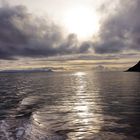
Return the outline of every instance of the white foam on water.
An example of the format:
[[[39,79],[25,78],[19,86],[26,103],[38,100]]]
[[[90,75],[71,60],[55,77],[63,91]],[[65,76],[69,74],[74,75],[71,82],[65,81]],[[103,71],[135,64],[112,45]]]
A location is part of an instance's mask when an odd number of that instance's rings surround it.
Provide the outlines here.
[[[38,96],[31,96],[24,98],[21,103],[21,105],[31,105],[37,102],[40,97]]]
[[[22,127],[20,127],[15,130],[17,130],[16,135],[17,138],[23,137],[24,133],[25,133],[25,129]]]
[[[3,137],[7,139],[8,140],[13,140],[15,139],[11,137],[11,135],[12,133],[8,131],[9,126],[10,127],[5,120],[1,120],[3,121],[0,121],[0,132],[4,133],[3,134]]]
[[[23,120],[19,120],[19,122],[15,122],[17,121],[13,119],[11,120],[1,120],[0,123],[0,130],[1,138],[8,140],[65,140],[64,137],[56,135],[50,134],[46,133],[48,132],[41,131],[41,129],[36,126],[35,126],[28,121]],[[11,128],[13,123],[17,123],[17,127],[15,128],[14,129],[16,130],[13,130],[13,127],[11,132],[10,130]]]

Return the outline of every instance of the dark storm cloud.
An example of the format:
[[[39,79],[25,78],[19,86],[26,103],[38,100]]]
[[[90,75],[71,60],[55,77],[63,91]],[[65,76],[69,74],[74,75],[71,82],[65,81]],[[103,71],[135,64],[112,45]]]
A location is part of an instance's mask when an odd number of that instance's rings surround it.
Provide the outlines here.
[[[125,1],[120,1],[118,5],[106,16],[104,21],[102,21],[101,29],[100,32],[99,36],[100,40],[98,43],[94,44],[96,53],[102,53],[100,54],[107,53],[117,53],[125,51],[134,50],[140,50],[140,7],[140,0],[123,0]],[[106,12],[107,10],[107,5],[103,5],[102,8],[103,8],[101,12]]]
[[[51,46],[55,45],[60,39],[61,34],[59,32],[55,27],[50,26],[50,27],[46,24],[43,23],[46,21],[41,20],[41,21],[28,13],[26,8],[23,6],[19,6],[13,7],[5,6],[0,8],[0,58],[5,58],[15,56],[25,56],[44,55],[52,55],[56,53],[56,49],[52,48]]]
[[[89,52],[90,48],[92,48],[92,43],[88,41],[84,42],[83,41],[81,45],[80,46],[79,53],[85,53]]]
[[[49,20],[46,20],[42,18],[38,18],[28,13],[27,9],[23,6],[19,6],[11,7],[7,5],[0,8],[0,58],[3,59],[11,59],[15,57],[16,56],[26,56],[33,57],[52,56],[66,54],[70,54],[82,52],[87,51],[87,47],[79,46],[77,37],[75,34],[71,34],[64,38],[62,34],[62,31],[60,27],[54,24]]]

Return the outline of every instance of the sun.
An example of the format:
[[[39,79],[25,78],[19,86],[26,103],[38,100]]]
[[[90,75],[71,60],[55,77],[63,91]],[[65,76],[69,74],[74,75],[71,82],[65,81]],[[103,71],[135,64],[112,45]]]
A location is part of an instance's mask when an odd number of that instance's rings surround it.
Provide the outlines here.
[[[99,29],[99,17],[97,13],[97,12],[92,9],[91,9],[87,7],[79,6],[77,7],[69,9],[71,10],[66,11],[64,18],[64,24],[69,33],[73,33],[77,34],[78,37],[82,39],[88,38],[91,37],[97,33],[98,33]]]

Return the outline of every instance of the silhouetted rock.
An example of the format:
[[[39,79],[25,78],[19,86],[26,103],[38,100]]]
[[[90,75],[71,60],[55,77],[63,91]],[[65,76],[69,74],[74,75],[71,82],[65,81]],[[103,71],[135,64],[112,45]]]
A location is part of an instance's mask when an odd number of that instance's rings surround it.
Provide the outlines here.
[[[140,60],[137,64],[127,70],[127,72],[140,72]]]

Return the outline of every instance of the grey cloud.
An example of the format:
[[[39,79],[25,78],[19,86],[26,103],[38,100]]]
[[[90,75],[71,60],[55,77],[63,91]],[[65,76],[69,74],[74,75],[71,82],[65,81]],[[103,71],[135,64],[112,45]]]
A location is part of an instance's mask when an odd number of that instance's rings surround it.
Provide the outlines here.
[[[69,34],[67,38],[64,40],[60,46],[59,50],[60,48],[60,50],[63,54],[67,54],[77,52],[78,42],[77,35],[73,34]]]
[[[124,41],[118,40],[112,40],[114,39],[106,41],[105,42],[101,42],[97,44],[95,44],[96,48],[95,46],[95,52],[100,54],[113,53],[118,53],[122,51],[124,51],[122,50],[126,47],[124,43],[122,42]]]
[[[138,0],[130,1],[132,0],[123,0],[125,1],[120,1],[118,5],[114,10],[113,13],[108,14],[105,19],[102,23],[100,32],[99,37],[100,37],[100,41],[99,42],[95,44],[95,52],[98,53],[117,53],[125,51],[134,50],[140,50],[140,15],[139,17],[140,9],[140,1]]]
[[[66,37],[62,36],[62,31],[60,27],[56,25],[50,20],[36,17],[29,13],[25,6],[19,6],[11,7],[7,5],[0,8],[0,58],[3,59],[11,59],[15,57],[16,56],[40,57],[44,57],[67,54],[79,53],[80,52],[85,53],[83,52],[87,51],[87,47],[81,46],[79,45],[77,37],[75,34],[71,34]]]
[[[79,52],[81,53],[85,53],[89,52],[89,49],[92,48],[92,42],[86,41],[87,42],[82,42],[82,44],[80,46]]]

